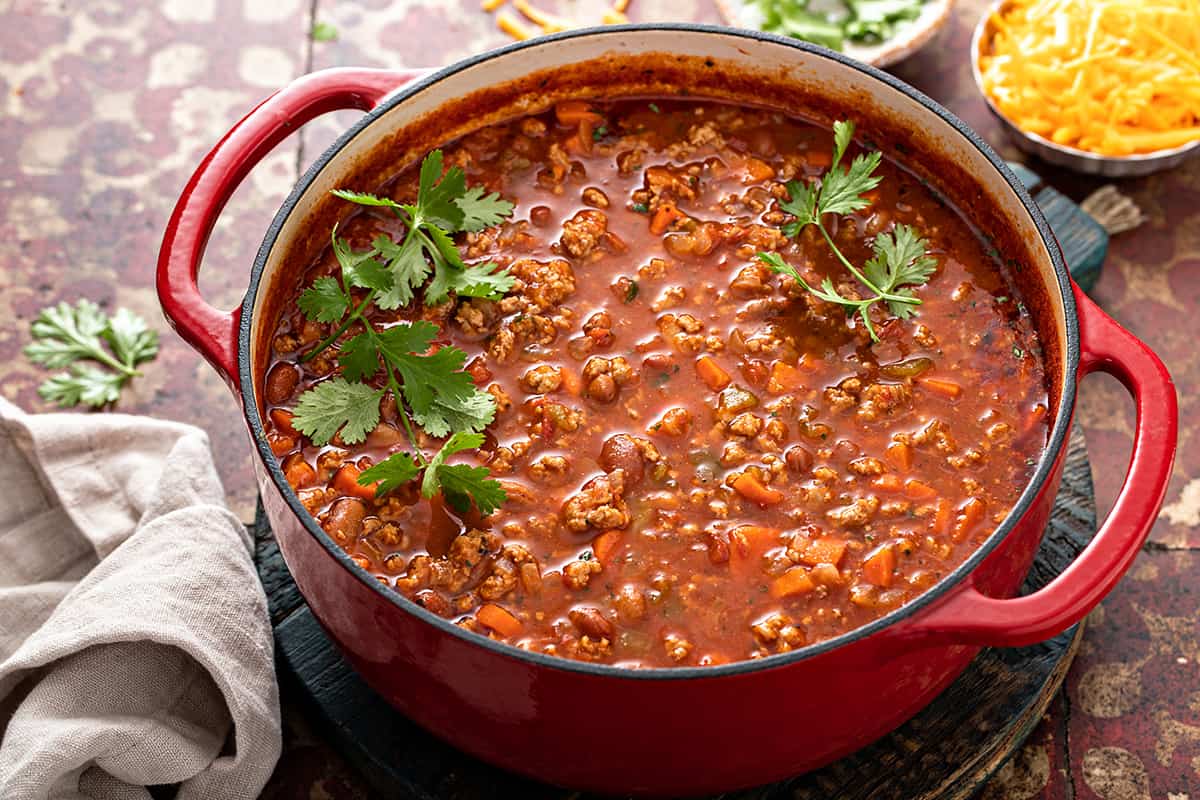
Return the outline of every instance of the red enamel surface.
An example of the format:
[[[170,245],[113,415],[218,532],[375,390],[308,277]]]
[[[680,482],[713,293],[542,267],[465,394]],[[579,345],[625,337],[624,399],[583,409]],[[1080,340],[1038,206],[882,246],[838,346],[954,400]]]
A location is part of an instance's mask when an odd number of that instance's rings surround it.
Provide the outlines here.
[[[298,130],[301,125],[327,112],[342,109],[370,109],[391,92],[423,72],[418,70],[331,69],[305,76],[267,98],[239,122],[207,154],[183,190],[168,223],[159,255],[156,286],[167,318],[185,340],[207,359],[231,387],[237,389],[237,332],[241,310],[223,311],[213,308],[201,296],[196,282],[205,247],[221,210],[247,173],[282,140]]]

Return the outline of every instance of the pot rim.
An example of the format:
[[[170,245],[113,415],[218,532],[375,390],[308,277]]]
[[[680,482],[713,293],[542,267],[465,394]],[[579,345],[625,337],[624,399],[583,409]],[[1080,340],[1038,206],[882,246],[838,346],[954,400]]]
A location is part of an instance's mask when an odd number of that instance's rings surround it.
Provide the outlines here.
[[[1080,347],[1078,317],[1069,275],[1059,244],[1035,201],[997,153],[961,119],[919,90],[884,71],[822,47],[766,32],[697,23],[636,23],[575,29],[514,43],[460,60],[403,85],[344,132],[302,175],[274,217],[255,258],[240,313],[237,354],[243,412],[259,457],[283,499],[305,528],[341,567],[397,608],[469,644],[498,655],[545,668],[605,678],[632,680],[669,680],[716,679],[789,666],[858,642],[917,614],[950,594],[1008,535],[1032,505],[1050,475],[1068,437],[1076,399]],[[283,226],[310,185],[339,151],[370,125],[413,96],[462,71],[501,56],[544,45],[597,36],[614,36],[641,31],[660,31],[733,37],[780,45],[851,68],[903,94],[935,114],[978,150],[1001,175],[1031,218],[1053,268],[1065,321],[1062,348],[1063,377],[1058,412],[1034,473],[1005,519],[979,548],[945,578],[909,602],[871,622],[843,634],[788,652],[712,666],[658,667],[639,669],[580,661],[526,650],[470,632],[422,607],[390,587],[386,587],[356,563],[324,533],[298,499],[267,442],[254,388],[255,380],[250,369],[254,307],[269,257]]]

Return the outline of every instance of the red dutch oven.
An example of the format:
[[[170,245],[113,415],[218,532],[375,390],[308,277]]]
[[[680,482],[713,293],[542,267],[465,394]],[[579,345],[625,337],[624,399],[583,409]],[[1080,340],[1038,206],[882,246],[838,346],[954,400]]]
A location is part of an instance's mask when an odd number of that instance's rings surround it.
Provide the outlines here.
[[[338,69],[305,76],[266,100],[233,128],[204,159],[184,190],[165,234],[156,277],[164,311],[180,334],[216,368],[239,396],[255,448],[262,499],[288,567],[317,618],[360,673],[388,702],[438,736],[489,762],[548,782],[609,793],[694,794],[761,784],[821,766],[874,740],[911,717],[957,676],[982,646],[1020,646],[1053,636],[1080,620],[1111,590],[1133,561],[1161,506],[1176,448],[1177,412],[1173,383],[1159,359],[1072,285],[1057,244],[1035,204],[993,151],[949,111],[893,77],[827,50],[762,34],[699,25],[616,26],[561,34],[493,51],[433,73]],[[1037,325],[1050,382],[1053,426],[1035,476],[1010,514],[972,558],[919,598],[862,628],[790,653],[720,666],[633,671],[530,653],[472,634],[422,609],[360,569],[327,538],[290,489],[264,437],[260,396],[270,341],[283,302],[301,271],[327,243],[328,232],[346,208],[327,197],[331,187],[378,185],[436,145],[475,128],[534,111],[571,97],[665,96],[683,94],[804,112],[825,121],[848,113],[915,172],[926,175],[1024,269],[1017,276]],[[1129,472],[1112,512],[1075,563],[1033,595],[1015,598],[1039,545],[1058,486],[1079,380],[1095,370],[1117,376],[1136,401],[1137,423]],[[202,300],[195,281],[206,241],[225,202],[253,165],[302,124],[327,111],[350,108],[368,112],[304,176],[276,216],[257,255],[242,308],[221,312]]]

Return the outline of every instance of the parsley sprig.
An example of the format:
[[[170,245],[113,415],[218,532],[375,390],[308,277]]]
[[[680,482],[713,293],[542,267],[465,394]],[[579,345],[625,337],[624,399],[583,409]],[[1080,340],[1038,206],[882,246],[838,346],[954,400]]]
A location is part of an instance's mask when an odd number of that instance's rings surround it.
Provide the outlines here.
[[[298,299],[300,310],[310,319],[327,324],[339,323],[333,333],[304,355],[302,361],[314,358],[356,324],[362,331],[340,343],[336,357],[342,374],[319,383],[299,396],[292,424],[316,444],[325,445],[337,435],[346,445],[362,442],[381,420],[380,401],[390,391],[413,452],[398,452],[362,472],[357,481],[383,494],[421,476],[421,494],[428,499],[440,491],[453,507],[464,513],[473,503],[485,517],[505,501],[505,492],[484,467],[445,463],[451,455],[483,445],[482,430],[494,419],[496,408],[493,396],[478,389],[464,367],[467,353],[453,346],[432,349],[439,327],[428,321],[402,322],[386,327],[377,326],[369,316],[370,305],[389,310],[406,304],[433,273],[425,289],[426,303],[442,302],[451,290],[460,295],[497,298],[513,286],[513,278],[491,264],[465,266],[450,235],[455,232],[484,230],[510,216],[513,205],[479,187],[467,187],[463,171],[455,166],[442,175],[442,154],[435,150],[422,163],[418,201],[411,205],[357,192],[335,191],[336,196],[363,205],[390,208],[405,220],[408,232],[400,243],[379,235],[370,249],[357,252],[333,230],[331,240],[341,275],[319,277]],[[417,436],[417,429],[434,438],[447,438],[433,456],[426,455]]]
[[[38,391],[43,398],[65,408],[82,403],[98,407],[115,402],[127,381],[141,375],[136,366],[155,357],[158,351],[158,334],[147,326],[146,321],[127,309],[120,308],[110,317],[95,303],[82,298],[74,307],[65,302],[42,310],[30,329],[34,340],[23,351],[31,361],[53,369],[68,368],[68,371],[53,376],[40,385]]]
[[[864,195],[877,187],[882,180],[875,172],[881,161],[881,153],[874,151],[857,155],[846,168],[840,164],[855,132],[853,121],[834,122],[834,150],[830,167],[817,183],[788,182],[789,200],[780,202],[780,208],[796,218],[781,228],[788,237],[796,237],[808,225],[815,225],[834,255],[873,296],[862,299],[848,298],[839,293],[829,277],[823,279],[819,288],[813,287],[776,252],[758,253],[756,258],[776,272],[789,275],[808,291],[823,300],[844,307],[849,315],[859,315],[873,342],[879,339],[869,314],[872,305],[884,302],[894,317],[909,318],[921,301],[909,287],[925,285],[936,270],[938,262],[927,254],[927,242],[910,225],[896,224],[893,231],[877,234],[873,244],[874,255],[859,269],[848,259],[834,241],[821,220],[824,214],[850,214],[867,208],[871,201]]]

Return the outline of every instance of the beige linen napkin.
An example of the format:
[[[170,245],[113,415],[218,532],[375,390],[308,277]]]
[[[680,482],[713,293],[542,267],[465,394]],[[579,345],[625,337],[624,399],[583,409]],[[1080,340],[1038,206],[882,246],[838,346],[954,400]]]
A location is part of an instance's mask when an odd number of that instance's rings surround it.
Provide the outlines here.
[[[251,538],[225,505],[205,433],[189,425],[115,414],[25,414],[0,398],[0,732],[0,798],[7,800],[149,800],[148,785],[180,784],[179,800],[233,800],[257,797],[280,752],[280,723],[267,604],[251,563]]]

